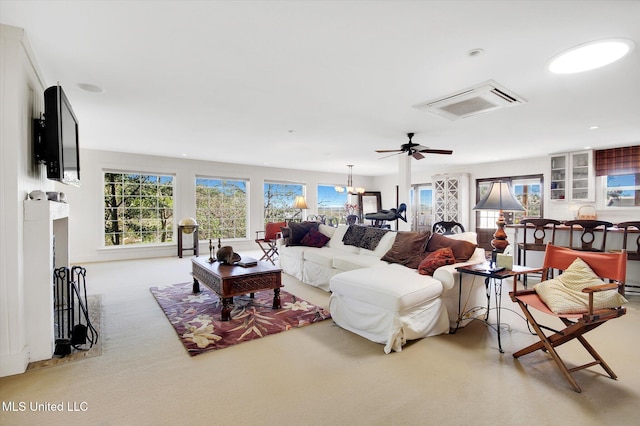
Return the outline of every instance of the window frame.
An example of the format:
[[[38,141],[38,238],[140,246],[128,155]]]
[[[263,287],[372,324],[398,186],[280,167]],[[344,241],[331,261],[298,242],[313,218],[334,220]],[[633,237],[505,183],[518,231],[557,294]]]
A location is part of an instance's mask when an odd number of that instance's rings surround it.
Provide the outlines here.
[[[600,176],[600,195],[601,193],[600,201],[598,204],[601,209],[609,211],[631,211],[629,209],[640,208],[640,205],[629,206],[617,205],[608,205],[609,196],[608,193],[611,188],[625,188],[628,190],[640,192],[640,174],[634,173],[628,173],[620,175],[606,175]],[[623,176],[634,175],[638,175],[636,181],[637,184],[633,186],[615,187],[608,187],[608,177]]]
[[[293,182],[273,180],[265,180],[263,183],[263,188],[262,192],[263,196],[263,217],[264,225],[269,222],[303,221],[306,216],[306,209],[294,209],[293,204],[296,196],[302,195],[306,198],[306,184],[299,182]],[[282,216],[274,216],[267,214],[267,198],[266,193],[268,185],[295,186],[299,186],[301,191],[294,190],[292,191],[290,203],[285,203],[281,206],[275,207],[277,209],[282,209],[283,213]],[[290,207],[283,207],[287,204]]]
[[[108,169],[102,169],[102,211],[103,215],[102,226],[102,248],[115,249],[175,244],[176,232],[175,205],[176,199],[175,193],[176,185],[176,174],[170,173]],[[126,187],[133,187],[131,182],[125,182],[124,176],[153,177],[157,179],[155,186],[159,192],[162,187],[171,189],[155,196],[143,195],[143,191],[139,191],[138,197],[128,196],[125,192]],[[141,229],[139,233],[140,241],[128,244],[124,242],[130,234],[135,235],[135,231],[127,231],[126,218],[124,213],[120,213],[120,209],[139,210],[137,226]],[[113,180],[107,180],[107,175],[121,175],[120,186],[120,193],[114,196],[122,198],[116,207],[107,205],[107,196],[113,196],[111,191],[107,192],[107,185],[120,183]],[[155,198],[160,199],[166,197],[166,192],[170,192],[170,208],[162,207],[162,203],[157,202],[155,207],[134,206],[143,199]],[[156,220],[165,221],[165,227],[158,230],[143,232],[143,223],[151,223]],[[144,242],[144,237],[156,233],[156,240],[159,235],[165,234],[166,240]],[[108,222],[117,222],[120,232],[107,232]],[[112,235],[123,240],[118,244],[107,244],[107,239]],[[161,185],[161,181],[170,177],[170,185]],[[151,185],[141,181],[136,185],[142,188]],[[170,214],[163,218],[159,212],[170,210]],[[148,217],[152,210],[156,211],[156,217]],[[113,211],[114,207],[116,209],[114,221]],[[130,203],[128,209],[125,203]],[[130,225],[133,230],[136,226]]]
[[[195,198],[195,209],[196,219],[199,225],[198,231],[200,240],[217,239],[218,238],[231,241],[248,239],[250,230],[249,215],[250,180],[246,178],[233,178],[217,176],[201,175],[196,175],[194,180]],[[220,216],[224,222],[228,222],[225,215],[218,215],[218,228],[208,228],[206,220],[202,220],[202,215],[199,214],[198,180],[219,181],[222,183],[223,193],[225,189],[230,189],[224,184],[227,182],[244,183],[244,234],[241,230],[238,235],[234,230],[241,229],[243,226],[236,226],[237,215],[238,211],[234,208],[229,216],[232,225],[223,227],[226,231],[222,232],[220,228]]]

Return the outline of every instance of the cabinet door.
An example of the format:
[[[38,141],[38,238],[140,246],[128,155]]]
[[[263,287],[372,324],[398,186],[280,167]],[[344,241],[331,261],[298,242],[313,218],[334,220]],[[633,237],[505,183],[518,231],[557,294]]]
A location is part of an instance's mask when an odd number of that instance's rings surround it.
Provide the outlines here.
[[[550,194],[551,200],[566,200],[568,197],[567,190],[568,186],[567,184],[568,176],[569,158],[567,154],[558,154],[550,157],[551,170],[550,177]]]
[[[594,193],[595,195],[593,180],[592,151],[571,152],[571,199],[574,201],[594,201]]]
[[[595,201],[595,189],[593,161],[593,151],[587,150],[561,154],[555,154],[550,156],[550,199],[553,201],[567,201],[590,202]]]

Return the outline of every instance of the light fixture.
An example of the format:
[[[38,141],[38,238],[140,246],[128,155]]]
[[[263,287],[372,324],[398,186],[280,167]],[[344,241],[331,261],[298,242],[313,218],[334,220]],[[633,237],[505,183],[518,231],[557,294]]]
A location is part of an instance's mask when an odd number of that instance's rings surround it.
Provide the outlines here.
[[[349,168],[348,178],[348,182],[346,187],[340,186],[334,186],[335,191],[341,193],[345,191],[350,194],[361,194],[365,192],[365,189],[361,187],[354,187],[353,182],[352,171],[353,165],[347,165]]]
[[[308,207],[304,196],[296,196],[294,202],[293,208],[300,209],[308,209]]]
[[[561,53],[551,60],[548,68],[552,72],[558,74],[566,74],[577,73],[594,69],[610,64],[620,59],[630,52],[634,46],[633,40],[625,39],[605,39],[579,45]]]
[[[490,242],[495,252],[502,253],[509,244],[506,233],[504,229],[505,224],[504,215],[504,211],[524,211],[525,209],[515,197],[509,182],[497,181],[492,183],[489,191],[484,197],[473,209],[476,210],[484,210],[499,211],[499,217],[496,223],[497,229],[493,235],[494,239]]]

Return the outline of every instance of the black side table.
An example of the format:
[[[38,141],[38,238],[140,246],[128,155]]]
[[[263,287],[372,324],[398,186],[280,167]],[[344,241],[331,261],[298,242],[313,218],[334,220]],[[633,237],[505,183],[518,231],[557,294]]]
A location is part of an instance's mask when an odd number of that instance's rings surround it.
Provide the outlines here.
[[[195,256],[198,257],[199,255],[199,246],[198,229],[198,225],[183,226],[179,225],[178,228],[178,236],[177,234],[178,242],[178,257],[181,258],[183,257],[183,251],[193,251]],[[193,247],[183,248],[183,235],[185,229],[193,229],[192,236],[193,234]]]
[[[513,265],[511,269],[495,269],[491,267],[489,263],[483,263],[481,264],[469,265],[457,267],[456,270],[460,273],[459,278],[459,290],[458,317],[456,327],[451,333],[452,334],[456,332],[462,319],[463,313],[461,312],[462,280],[463,274],[469,274],[484,277],[487,297],[487,310],[484,321],[486,322],[489,316],[490,300],[491,293],[490,288],[490,280],[493,279],[494,283],[494,293],[496,301],[497,333],[499,349],[499,353],[504,353],[501,345],[500,322],[502,280],[511,277],[517,277],[518,275],[541,272],[544,268],[537,268]]]

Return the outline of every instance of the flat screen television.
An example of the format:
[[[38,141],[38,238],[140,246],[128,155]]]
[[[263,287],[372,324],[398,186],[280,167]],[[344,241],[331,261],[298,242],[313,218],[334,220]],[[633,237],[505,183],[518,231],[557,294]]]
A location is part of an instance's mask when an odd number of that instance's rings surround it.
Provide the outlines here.
[[[44,120],[34,119],[35,152],[37,161],[46,164],[47,172],[47,178],[71,185],[80,186],[80,172],[78,120],[65,93],[59,84],[46,89],[44,93]]]

